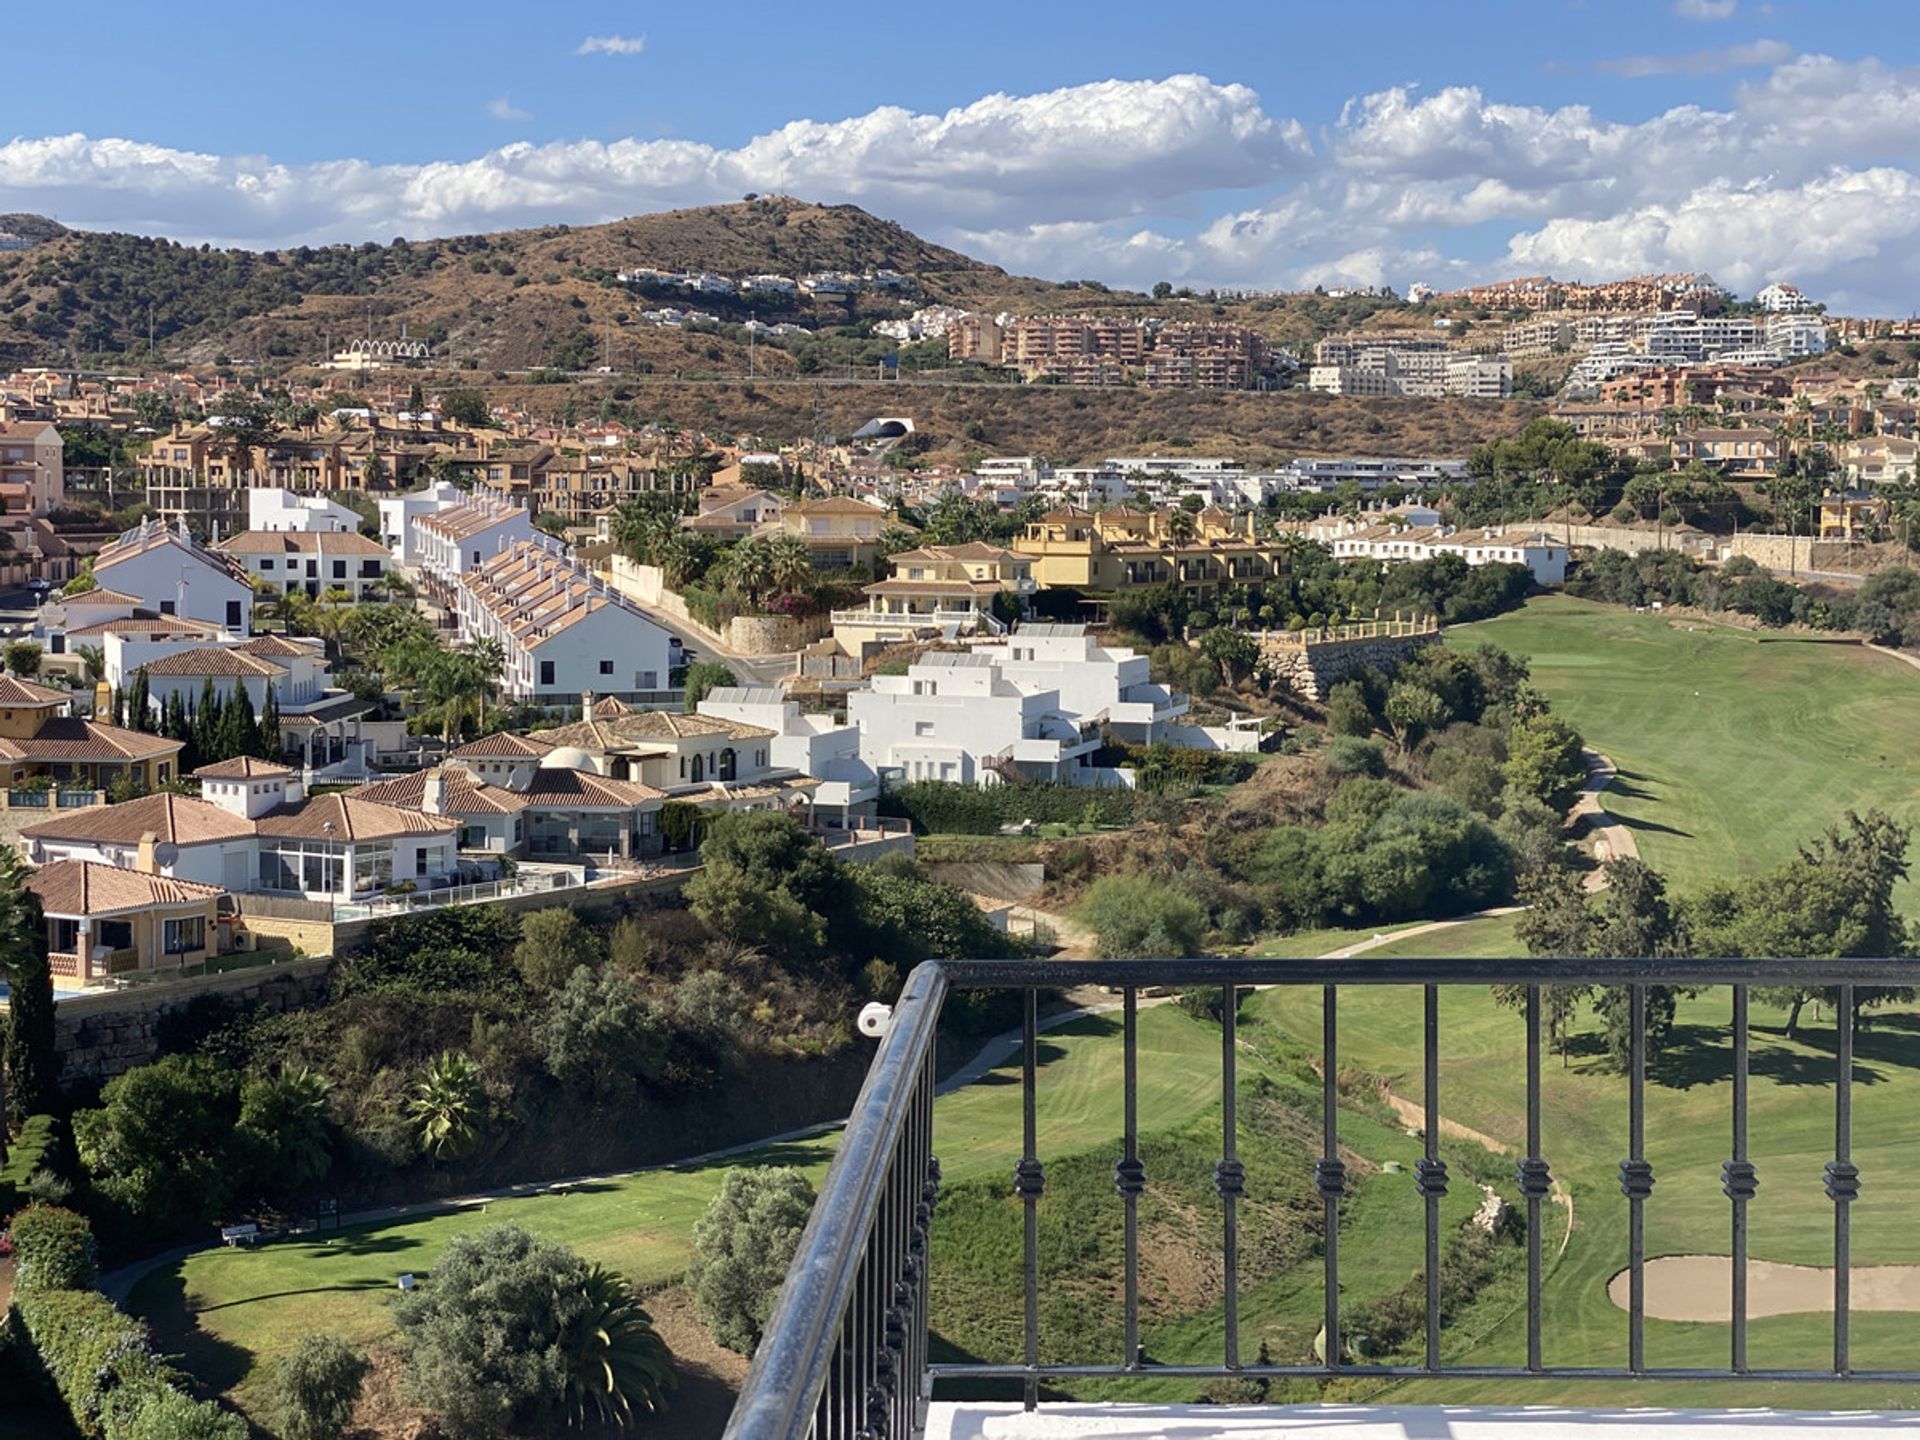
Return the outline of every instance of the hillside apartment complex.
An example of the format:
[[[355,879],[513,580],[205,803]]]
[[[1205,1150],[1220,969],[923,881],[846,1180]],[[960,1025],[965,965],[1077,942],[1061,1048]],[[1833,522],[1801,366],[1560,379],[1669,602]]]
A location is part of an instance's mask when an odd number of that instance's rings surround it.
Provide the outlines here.
[[[1512,367],[1510,356],[1457,349],[1429,332],[1384,331],[1331,337],[1318,343],[1308,382],[1311,390],[1336,395],[1382,397],[1425,397],[1458,396],[1480,399],[1505,399],[1512,393]]]
[[[1000,319],[969,313],[949,323],[946,334],[950,361],[1001,364],[1018,370],[1025,381],[1113,387],[1137,382],[1152,388],[1253,389],[1273,360],[1268,344],[1257,332],[1237,324],[1210,322],[1151,323],[1110,317],[1050,315]]]

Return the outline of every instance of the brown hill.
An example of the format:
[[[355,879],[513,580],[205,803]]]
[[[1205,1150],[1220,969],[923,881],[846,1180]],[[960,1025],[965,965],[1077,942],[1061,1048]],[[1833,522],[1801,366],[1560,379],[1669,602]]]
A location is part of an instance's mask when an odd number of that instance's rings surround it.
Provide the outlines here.
[[[358,336],[425,339],[457,361],[504,369],[568,363],[621,346],[634,368],[677,370],[731,356],[741,337],[725,333],[690,343],[640,322],[639,311],[666,304],[715,312],[724,322],[753,314],[821,329],[901,314],[921,303],[1046,305],[1061,287],[1017,277],[929,242],[859,209],[772,198],[671,212],[587,227],[555,226],[436,240],[253,252],[185,246],[164,239],[109,233],[63,231],[30,250],[0,256],[0,359],[92,360],[121,365],[146,361],[150,334],[156,362],[211,363],[223,358],[272,366],[320,360],[328,347]],[[746,306],[682,294],[648,295],[615,283],[618,271],[644,268],[797,275],[817,270],[895,269],[916,282],[913,294]]]

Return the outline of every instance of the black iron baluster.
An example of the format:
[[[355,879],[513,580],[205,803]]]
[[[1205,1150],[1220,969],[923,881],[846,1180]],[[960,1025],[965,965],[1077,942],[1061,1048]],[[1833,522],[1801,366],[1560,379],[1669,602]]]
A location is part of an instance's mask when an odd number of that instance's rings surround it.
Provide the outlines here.
[[[1851,1093],[1854,1041],[1854,985],[1839,985],[1836,1014],[1838,1065],[1838,1083],[1835,1114],[1835,1158],[1826,1167],[1826,1193],[1835,1205],[1834,1248],[1834,1373],[1845,1377],[1850,1371],[1850,1206],[1860,1190],[1857,1168],[1851,1163]]]
[[[1222,1056],[1223,1090],[1222,1113],[1222,1156],[1215,1169],[1215,1187],[1223,1202],[1223,1246],[1225,1339],[1224,1362],[1229,1370],[1240,1367],[1238,1272],[1238,1228],[1237,1203],[1244,1190],[1244,1167],[1237,1156],[1237,988],[1230,985],[1223,987]]]
[[[1144,1188],[1144,1168],[1138,1157],[1137,1094],[1137,992],[1130,987],[1123,992],[1123,1100],[1124,1122],[1123,1156],[1114,1165],[1114,1184],[1124,1206],[1124,1365],[1129,1370],[1137,1368],[1139,1351],[1138,1324],[1138,1240],[1137,1217],[1138,1199]]]
[[[1652,1191],[1652,1170],[1644,1156],[1646,1008],[1646,986],[1632,983],[1627,987],[1630,1007],[1629,1054],[1630,1156],[1620,1164],[1620,1186],[1629,1203],[1629,1370],[1637,1374],[1644,1372],[1644,1203]]]
[[[1424,986],[1424,1083],[1425,1089],[1424,1154],[1416,1165],[1416,1186],[1425,1203],[1425,1270],[1426,1274],[1425,1367],[1431,1372],[1439,1369],[1441,1288],[1440,1277],[1440,1204],[1448,1189],[1447,1166],[1438,1156],[1441,1120],[1439,1105],[1439,993],[1437,985]]]
[[[1337,987],[1330,984],[1323,986],[1323,1153],[1314,1166],[1314,1182],[1324,1204],[1324,1364],[1330,1371],[1339,1369],[1341,1352],[1338,1255],[1338,1205],[1345,1191],[1344,1166],[1338,1155],[1337,1063]]]
[[[1552,1190],[1549,1166],[1542,1156],[1541,1029],[1541,986],[1531,984],[1527,989],[1526,1012],[1526,1153],[1516,1164],[1516,1183],[1527,1205],[1527,1369],[1538,1372],[1542,1367],[1542,1224],[1543,1202]]]
[[[1037,991],[1029,987],[1025,993],[1023,1028],[1023,1155],[1015,1170],[1015,1191],[1024,1204],[1024,1294],[1023,1353],[1025,1364],[1030,1370],[1038,1365],[1038,1247],[1037,1204],[1045,1188],[1044,1168],[1037,1155],[1037,1128],[1035,1104],[1037,1057]],[[1037,1407],[1038,1380],[1029,1374],[1024,1385],[1024,1406],[1029,1412]]]
[[[1748,1204],[1757,1192],[1757,1176],[1748,1149],[1749,1036],[1749,998],[1747,985],[1735,984],[1733,990],[1733,1035],[1732,1156],[1723,1166],[1723,1191],[1732,1203],[1731,1234],[1731,1335],[1730,1368],[1739,1374],[1748,1371],[1747,1345],[1748,1317]]]

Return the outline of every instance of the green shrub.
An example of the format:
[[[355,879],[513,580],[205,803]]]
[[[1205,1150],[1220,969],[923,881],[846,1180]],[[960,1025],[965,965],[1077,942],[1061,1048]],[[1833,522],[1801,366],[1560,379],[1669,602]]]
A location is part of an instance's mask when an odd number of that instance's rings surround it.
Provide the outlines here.
[[[10,1229],[16,1257],[16,1286],[19,1292],[86,1289],[95,1283],[95,1242],[89,1222],[82,1216],[64,1208],[34,1203],[13,1217]]]
[[[349,1422],[369,1366],[364,1356],[332,1335],[312,1334],[303,1337],[295,1351],[276,1366],[272,1378],[271,1419],[282,1440],[336,1440]]]
[[[881,810],[888,816],[910,818],[918,829],[933,833],[993,834],[1005,825],[1023,822],[1127,825],[1134,820],[1139,802],[1134,793],[1126,790],[1089,789],[1060,784],[1034,784],[978,786],[942,781],[913,781],[890,786],[881,799]]]
[[[108,1440],[246,1440],[246,1422],[209,1403],[195,1403],[183,1393],[183,1378],[154,1353],[150,1332],[143,1323],[123,1313],[98,1291],[29,1289],[16,1293],[16,1312],[44,1367],[82,1432]]]
[[[1386,774],[1386,761],[1384,747],[1379,740],[1343,735],[1335,738],[1327,748],[1325,764],[1336,774],[1348,775],[1357,774],[1377,777]]]
[[[0,1221],[26,1202],[28,1179],[38,1170],[51,1165],[54,1143],[53,1118],[46,1115],[34,1115],[27,1118],[10,1148],[4,1165],[0,1165]]]
[[[1193,898],[1171,888],[1166,882],[1145,876],[1107,876],[1095,882],[1076,911],[1079,918],[1098,935],[1103,956],[1110,958],[1176,958],[1200,953],[1206,925],[1205,909]]]
[[[750,1353],[758,1343],[815,1201],[814,1189],[801,1172],[790,1167],[730,1168],[720,1190],[694,1229],[694,1255],[687,1274],[703,1321],[719,1343],[742,1354]]]

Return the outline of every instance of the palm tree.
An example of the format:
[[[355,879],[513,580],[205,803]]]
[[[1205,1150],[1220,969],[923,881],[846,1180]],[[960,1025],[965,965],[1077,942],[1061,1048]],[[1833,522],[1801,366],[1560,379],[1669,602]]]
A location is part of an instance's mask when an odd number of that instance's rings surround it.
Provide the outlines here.
[[[1196,534],[1196,523],[1193,515],[1184,509],[1175,509],[1167,519],[1167,531],[1176,545],[1185,545],[1192,542]]]
[[[407,1106],[423,1150],[437,1160],[453,1159],[469,1153],[477,1145],[486,1116],[486,1105],[479,1068],[470,1058],[458,1052],[445,1051],[429,1063]]]
[[[479,727],[485,731],[487,701],[497,690],[507,655],[501,642],[493,637],[484,637],[470,644],[468,651],[484,683],[477,697]]]
[[[768,548],[769,575],[773,587],[778,591],[791,593],[803,590],[813,576],[812,555],[804,540],[796,535],[782,535],[772,540]]]
[[[661,570],[664,583],[669,589],[680,590],[695,577],[705,553],[700,541],[693,535],[678,531],[663,540],[653,552],[654,561]]]
[[[323,639],[323,649],[330,658],[334,656],[339,638],[351,615],[352,597],[344,590],[337,587],[328,587],[312,605],[307,618],[311,633]]]
[[[103,647],[89,644],[78,647],[75,652],[82,659],[86,678],[95,684],[106,676],[106,657]]]
[[[756,600],[767,587],[771,577],[770,547],[766,541],[747,539],[738,543],[729,557],[727,568],[727,580],[730,587],[751,600]]]
[[[597,1263],[590,1268],[582,1284],[579,1307],[560,1334],[559,1345],[568,1367],[565,1407],[567,1423],[580,1428],[593,1421],[626,1427],[637,1408],[656,1413],[666,1407],[666,1393],[676,1385],[669,1351],[625,1279]]]

